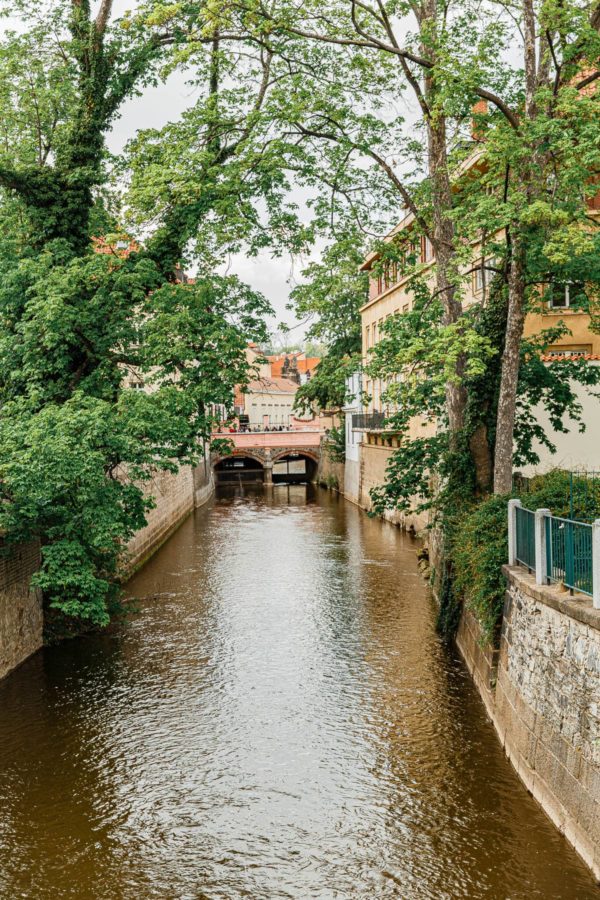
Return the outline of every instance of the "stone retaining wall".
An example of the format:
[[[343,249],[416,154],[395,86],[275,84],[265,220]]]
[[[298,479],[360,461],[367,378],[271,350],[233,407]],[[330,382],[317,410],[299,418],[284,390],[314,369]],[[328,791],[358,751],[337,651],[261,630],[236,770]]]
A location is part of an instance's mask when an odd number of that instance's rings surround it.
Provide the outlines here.
[[[343,494],[344,492],[344,472],[345,466],[343,462],[334,462],[330,460],[327,453],[322,446],[317,471],[317,481],[318,483],[336,490]]]
[[[31,578],[40,566],[40,552],[38,543],[30,543],[11,547],[7,555],[0,557],[0,679],[42,646],[43,636],[43,618],[41,592],[31,588]]]
[[[127,572],[131,573],[140,567],[165,541],[196,506],[202,506],[214,492],[213,474],[209,459],[205,459],[194,469],[188,466],[180,468],[176,474],[159,470],[146,487],[147,492],[153,496],[156,506],[147,515],[147,525],[136,533],[127,546]]]
[[[591,600],[572,598],[557,587],[540,587],[523,569],[505,567],[508,584],[499,653],[482,644],[478,623],[468,611],[464,611],[457,636],[457,643],[480,692],[507,754],[527,788],[600,880],[600,611],[592,609]]]

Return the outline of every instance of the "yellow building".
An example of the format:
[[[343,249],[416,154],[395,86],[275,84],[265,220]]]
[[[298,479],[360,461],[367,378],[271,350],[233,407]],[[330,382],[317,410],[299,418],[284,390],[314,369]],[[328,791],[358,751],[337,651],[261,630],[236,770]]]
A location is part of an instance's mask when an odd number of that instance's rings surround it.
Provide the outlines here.
[[[354,420],[358,426],[353,430],[360,433],[359,470],[348,474],[354,499],[365,508],[371,507],[370,490],[384,482],[387,463],[399,441],[393,434],[382,429],[382,420],[389,411],[383,399],[385,384],[364,374],[362,388],[370,400]],[[545,358],[548,362],[568,356],[584,356],[592,362],[600,359],[600,335],[592,332],[590,315],[573,304],[576,285],[562,285],[560,289],[555,289],[541,312],[528,314],[525,325],[525,335],[530,336],[555,326],[562,320],[571,332],[547,348]],[[376,265],[381,255],[374,251],[365,260],[362,269],[373,274],[370,279],[368,299],[361,309],[362,350],[363,366],[368,365],[373,349],[382,338],[384,322],[391,316],[409,312],[414,299],[408,290],[410,278],[396,264],[387,263],[382,271]],[[481,258],[481,245],[474,244],[473,249],[472,273],[467,274],[462,303],[469,305],[483,300],[489,282],[493,260]],[[430,240],[416,235],[415,240],[409,243],[420,266],[421,274],[433,284],[434,253]],[[402,234],[404,244],[414,226],[414,216],[408,213],[385,238],[385,242],[394,242]],[[410,437],[425,436],[435,432],[436,425],[430,421],[413,420],[410,429]],[[426,525],[424,516],[404,516],[391,512],[389,519],[418,529]],[[598,417],[598,402],[585,393],[580,397],[590,410],[590,417]],[[573,465],[577,455],[573,451],[571,438],[568,453],[565,446],[564,458]],[[556,458],[546,460],[542,468],[562,463],[560,446]],[[589,463],[590,453],[583,446],[579,455],[584,465]],[[590,204],[592,213],[598,214],[600,195]],[[473,157],[466,166],[473,166],[478,160]],[[501,234],[496,236],[496,243],[504,238]]]

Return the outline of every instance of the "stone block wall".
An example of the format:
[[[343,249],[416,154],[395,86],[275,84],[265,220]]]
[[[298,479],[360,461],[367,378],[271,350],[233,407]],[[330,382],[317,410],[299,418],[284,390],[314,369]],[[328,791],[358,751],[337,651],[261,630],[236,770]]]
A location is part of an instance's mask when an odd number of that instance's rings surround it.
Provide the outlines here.
[[[193,469],[194,503],[195,507],[201,507],[208,501],[214,492],[215,487],[213,471],[211,461],[208,452],[197,467]]]
[[[478,622],[469,610],[463,609],[461,615],[456,640],[486,707],[489,715],[493,716],[495,697],[495,687],[497,682],[498,654],[497,649],[490,645],[482,642],[481,629]]]
[[[37,542],[10,547],[8,555],[0,557],[0,679],[42,646],[43,636],[43,617],[41,592],[31,588],[31,578],[40,566],[40,551]]]
[[[359,466],[359,484],[358,503],[363,509],[370,510],[372,506],[370,492],[372,488],[380,486],[386,482],[386,469],[388,461],[392,453],[392,449],[381,445],[366,443],[366,436],[360,446]],[[383,518],[395,525],[404,525],[404,517],[399,511],[387,510],[383,513]]]
[[[196,506],[200,506],[208,500],[214,490],[212,471],[210,460],[202,461],[196,469],[186,466],[179,469],[177,473],[158,471],[146,487],[147,492],[154,497],[156,507],[147,513],[147,525],[136,533],[127,546],[127,571],[133,571],[141,566],[162,544]]]
[[[457,642],[478,687],[507,754],[525,785],[600,880],[600,613],[581,594],[576,600],[556,587],[537,587],[534,578],[518,568],[505,569],[508,584],[499,654],[482,644],[477,621],[464,610],[457,637]]]

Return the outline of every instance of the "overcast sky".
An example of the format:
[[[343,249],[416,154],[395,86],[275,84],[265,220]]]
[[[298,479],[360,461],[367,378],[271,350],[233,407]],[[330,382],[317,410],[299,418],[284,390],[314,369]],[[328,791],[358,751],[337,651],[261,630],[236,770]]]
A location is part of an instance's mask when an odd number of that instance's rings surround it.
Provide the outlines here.
[[[160,128],[170,121],[175,121],[185,109],[195,101],[195,92],[185,81],[185,73],[175,72],[161,85],[147,89],[142,96],[133,98],[124,104],[120,118],[116,121],[107,141],[109,149],[117,153],[139,128]],[[232,257],[229,262],[229,271],[234,272],[244,281],[263,293],[270,301],[276,313],[269,325],[274,330],[282,320],[292,327],[297,324],[294,316],[285,309],[290,288],[288,281],[299,270],[300,260],[292,261],[289,257],[273,258],[265,251],[258,256],[251,258],[240,256]],[[304,327],[296,327],[289,336],[290,341],[303,339]]]

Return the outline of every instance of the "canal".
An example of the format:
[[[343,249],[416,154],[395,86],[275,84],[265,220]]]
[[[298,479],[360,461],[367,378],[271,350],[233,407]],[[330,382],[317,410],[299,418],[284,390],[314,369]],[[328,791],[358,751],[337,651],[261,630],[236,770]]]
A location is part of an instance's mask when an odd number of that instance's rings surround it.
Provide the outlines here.
[[[232,489],[192,516],[127,587],[137,602],[135,614],[112,631],[43,650],[0,684],[0,899],[83,900],[334,898],[599,898],[588,871],[523,788],[503,754],[463,664],[434,634],[435,607],[416,568],[417,542],[332,495],[306,486],[278,486],[268,493],[259,488]]]

